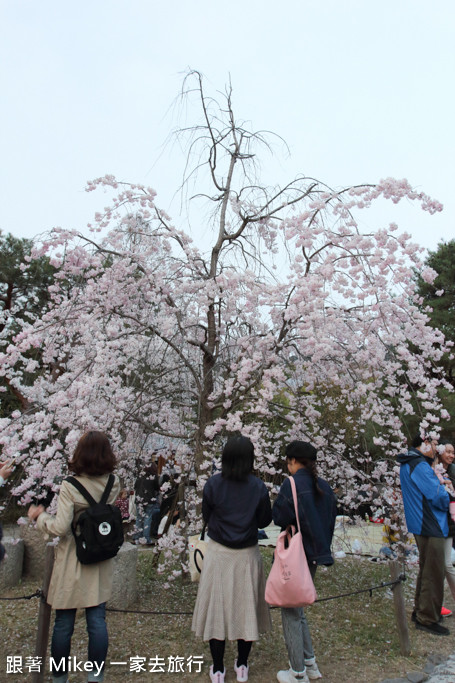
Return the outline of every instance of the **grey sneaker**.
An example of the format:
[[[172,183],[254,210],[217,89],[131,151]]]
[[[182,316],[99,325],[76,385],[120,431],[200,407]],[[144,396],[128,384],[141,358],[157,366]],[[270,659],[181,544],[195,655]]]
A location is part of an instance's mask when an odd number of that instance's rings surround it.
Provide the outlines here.
[[[287,670],[282,670],[277,673],[277,680],[281,683],[309,683],[309,680],[306,671],[301,672],[297,672],[292,669]]]
[[[314,663],[310,665],[306,664],[306,671],[308,678],[312,680],[321,679],[322,675],[315,661]]]

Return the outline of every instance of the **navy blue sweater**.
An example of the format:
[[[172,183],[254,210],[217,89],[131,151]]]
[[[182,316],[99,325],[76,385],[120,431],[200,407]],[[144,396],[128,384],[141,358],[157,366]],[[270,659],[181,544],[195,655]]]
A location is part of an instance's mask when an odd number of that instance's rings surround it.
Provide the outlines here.
[[[238,549],[252,546],[257,543],[258,536],[257,531],[270,523],[272,518],[270,501],[267,489],[264,483],[251,473],[245,481],[238,481],[227,479],[220,474],[215,474],[206,483],[203,490],[202,511],[204,520],[208,523],[208,533],[211,539],[223,545]]]
[[[325,480],[318,478],[318,484],[324,495],[317,496],[314,491],[312,474],[303,467],[297,470],[294,476],[297,491],[298,509],[303,543],[308,562],[320,565],[331,565],[334,561],[331,552],[331,547],[336,515],[336,500],[334,492]],[[290,482],[288,477],[282,485],[272,511],[274,522],[283,529],[290,525],[296,526],[296,520],[294,504]]]

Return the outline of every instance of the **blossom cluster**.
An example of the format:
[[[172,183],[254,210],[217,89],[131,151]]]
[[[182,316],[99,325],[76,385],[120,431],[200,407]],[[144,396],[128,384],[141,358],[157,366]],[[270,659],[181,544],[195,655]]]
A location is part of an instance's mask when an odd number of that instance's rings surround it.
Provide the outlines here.
[[[277,475],[284,442],[296,438],[311,440],[319,450],[320,469],[340,491],[344,505],[355,506],[359,487],[365,488],[373,505],[397,508],[397,472],[392,459],[406,443],[405,418],[418,412],[422,430],[438,432],[446,416],[438,392],[447,385],[437,363],[448,349],[442,333],[432,328],[411,289],[415,270],[431,282],[437,273],[422,266],[420,249],[393,226],[362,234],[353,215],[381,196],[398,203],[403,197],[419,202],[430,214],[442,207],[404,181],[384,180],[377,184],[333,192],[315,183],[292,187],[292,194],[278,193],[279,211],[268,198],[261,205],[224,190],[229,203],[210,245],[205,238],[200,245],[156,206],[156,191],[148,187],[117,182],[112,175],[88,183],[88,191],[101,187],[113,195],[108,206],[95,216],[88,235],[71,230],[56,229],[34,250],[34,258],[47,253],[57,270],[49,309],[34,320],[24,320],[13,342],[0,348],[0,373],[22,395],[26,408],[0,420],[0,446],[4,457],[18,456],[25,475],[14,492],[25,505],[45,487],[57,491],[69,457],[82,431],[95,427],[110,434],[125,478],[131,477],[151,443],[172,451],[183,475],[195,470],[198,480],[189,508],[187,531],[197,518],[197,500],[208,473],[217,463],[222,437],[238,430],[252,439],[256,449],[256,468],[271,484]],[[164,551],[185,549],[182,533],[175,529],[162,544]],[[30,361],[30,350],[39,350],[40,360]]]

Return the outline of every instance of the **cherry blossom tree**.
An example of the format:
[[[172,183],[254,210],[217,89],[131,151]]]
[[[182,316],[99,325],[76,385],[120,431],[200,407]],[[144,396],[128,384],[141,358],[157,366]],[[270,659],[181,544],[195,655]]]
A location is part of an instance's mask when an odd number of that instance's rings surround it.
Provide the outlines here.
[[[446,350],[443,334],[431,326],[412,288],[414,270],[430,283],[437,274],[422,264],[422,250],[392,223],[367,233],[360,230],[358,214],[379,199],[414,201],[431,215],[443,207],[405,181],[392,179],[335,190],[310,177],[300,176],[281,187],[266,187],[259,178],[259,152],[270,152],[270,135],[251,131],[234,116],[231,87],[214,99],[206,93],[201,75],[191,71],[184,80],[182,96],[189,107],[196,102],[200,119],[177,132],[179,142],[188,145],[182,190],[190,205],[198,204],[197,231],[182,220],[177,225],[159,205],[153,188],[119,181],[108,175],[88,183],[87,191],[103,190],[109,198],[86,232],[56,228],[45,242],[37,245],[32,258],[48,256],[56,271],[50,310],[23,327],[0,357],[0,373],[27,398],[28,410],[16,411],[1,421],[0,441],[4,456],[20,453],[26,475],[15,493],[26,503],[42,485],[52,485],[65,469],[68,455],[82,431],[95,426],[111,434],[126,474],[149,441],[158,438],[175,450],[183,473],[195,469],[201,487],[220,451],[220,442],[227,433],[241,431],[255,443],[258,469],[269,480],[274,476],[284,443],[294,438],[310,439],[319,449],[321,470],[334,483],[346,482],[345,504],[354,499],[360,482],[382,483],[382,502],[393,504],[396,475],[393,458],[404,445],[406,416],[419,412],[421,430],[438,431],[446,414],[437,393],[446,383],[437,363]],[[22,379],[35,368],[28,351],[41,348],[44,369],[31,387]],[[372,456],[372,445],[382,456]]]
[[[36,318],[47,309],[49,299],[48,288],[53,281],[53,270],[46,257],[36,259],[25,269],[23,265],[25,257],[30,255],[32,247],[32,240],[14,238],[11,234],[3,234],[0,229],[0,344],[6,347],[20,330],[24,320]],[[3,376],[0,380],[0,416],[8,415],[16,408],[27,408],[27,401],[16,388],[9,385],[7,377]]]

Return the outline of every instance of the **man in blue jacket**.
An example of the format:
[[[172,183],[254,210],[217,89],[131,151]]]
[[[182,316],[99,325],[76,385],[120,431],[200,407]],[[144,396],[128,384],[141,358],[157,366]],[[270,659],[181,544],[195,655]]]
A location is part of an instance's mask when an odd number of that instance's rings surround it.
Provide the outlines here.
[[[414,611],[412,617],[418,629],[427,631],[436,635],[449,635],[449,630],[439,624],[443,600],[445,567],[444,552],[444,540],[448,535],[448,514],[450,497],[432,469],[430,463],[435,454],[436,444],[417,436],[414,440],[412,446],[406,454],[399,455],[397,459],[400,465],[400,477],[406,521],[409,533],[414,535],[419,553],[419,571],[416,586]]]

